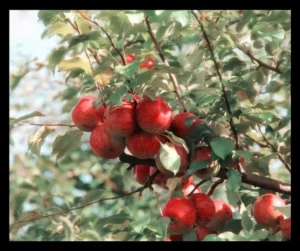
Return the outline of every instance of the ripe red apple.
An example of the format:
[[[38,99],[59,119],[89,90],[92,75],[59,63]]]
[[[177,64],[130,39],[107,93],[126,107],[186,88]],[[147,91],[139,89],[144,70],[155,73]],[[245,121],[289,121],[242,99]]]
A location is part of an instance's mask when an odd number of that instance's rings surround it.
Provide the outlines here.
[[[103,158],[112,159],[119,157],[124,151],[125,147],[125,143],[123,138],[118,138],[113,136],[108,133],[107,129],[104,124],[105,123],[99,123],[96,127],[92,132],[90,136],[90,142],[91,148],[95,154]]]
[[[203,226],[209,222],[210,222],[214,215],[216,211],[214,203],[212,199],[207,195],[203,193],[198,193],[190,196],[188,199],[194,207],[196,211],[197,220],[196,218],[197,225],[198,224]]]
[[[140,159],[143,159],[154,158],[155,156],[158,152],[160,148],[160,141],[164,141],[164,137],[163,137],[159,135],[152,135],[148,133],[141,131],[139,132],[134,132],[126,138],[126,145],[130,153],[134,156]]]
[[[183,241],[183,236],[181,235],[170,235],[169,237],[164,239],[164,241]]]
[[[95,128],[98,123],[103,122],[103,118],[105,110],[105,104],[101,105],[97,110],[93,105],[93,101],[97,100],[96,99],[96,98],[89,96],[81,98],[75,106],[72,111],[72,119],[74,123],[79,129],[83,131],[90,132]]]
[[[107,129],[110,134],[116,137],[126,137],[131,134],[134,130],[136,121],[135,120],[135,113],[134,104],[132,103],[128,103],[119,106],[115,105],[109,105],[106,109],[104,116],[104,123]]]
[[[283,199],[282,199],[278,196],[274,194],[265,194],[256,199],[256,200],[253,205],[252,211],[255,219],[257,223],[258,223],[262,226],[267,228],[274,227],[279,223],[279,220],[283,218],[283,214],[278,210],[275,209],[274,206],[278,206],[278,207],[286,205]]]
[[[145,184],[148,179],[150,171],[150,166],[142,165],[135,165],[134,170],[134,177],[137,182],[143,185]]]
[[[183,198],[173,198],[166,203],[162,211],[163,218],[164,217],[168,217],[172,220],[169,224],[170,233],[173,234],[181,234],[194,226],[196,219],[196,214],[195,210],[193,206],[187,199]]]
[[[204,240],[205,237],[210,234],[216,234],[216,232],[213,232],[208,229],[208,228],[201,226],[197,226],[196,228],[195,226],[195,230],[197,235],[197,240],[200,241]]]
[[[188,159],[188,155],[184,147],[176,145],[170,142],[168,142],[164,144],[166,144],[169,146],[174,148],[179,156],[180,156],[180,167],[177,173],[178,175],[179,173],[179,177],[183,175],[189,164]],[[155,160],[157,168],[159,169],[161,173],[162,173],[168,177],[174,177],[174,173],[166,169],[162,164],[159,158],[159,155],[156,155]]]
[[[192,162],[195,161],[200,161],[209,159],[211,156],[211,151],[210,147],[198,147],[200,148],[196,148],[195,153],[193,157]],[[212,169],[210,168],[206,168],[208,169],[202,169],[196,172],[195,175],[200,178],[202,179],[206,179],[211,175]]]
[[[193,183],[188,185],[184,187],[183,187],[182,191],[184,196],[187,197],[190,193],[191,192],[192,192],[196,185]],[[198,187],[193,193],[193,194],[202,193],[202,190]]]
[[[140,64],[140,68],[143,68],[154,69],[154,66],[156,62],[155,63],[155,59],[154,59],[150,57],[151,58],[148,58],[145,60]]]
[[[181,138],[192,135],[197,125],[202,124],[202,121],[199,119],[192,113],[184,112],[186,113],[181,113],[174,116],[171,126],[171,130],[173,131],[175,135]],[[195,117],[190,126],[188,127],[185,125],[186,119],[189,117]]]
[[[156,176],[153,181],[153,184],[155,184],[166,190],[168,190],[168,187],[166,186],[168,177],[163,174],[161,172],[157,175]],[[158,169],[155,167],[150,167],[150,171],[149,174],[150,176]]]
[[[168,129],[171,124],[172,120],[172,111],[168,104],[162,99],[158,97],[153,102],[149,97],[145,97],[137,106],[136,111],[136,117],[138,125],[146,132],[153,134],[159,134],[163,132]]]
[[[217,231],[224,227],[227,221],[231,219],[232,219],[232,211],[229,205],[224,202],[225,201],[219,200],[213,200],[213,204],[214,202],[216,212],[211,220],[206,226],[210,231]]]
[[[289,240],[291,237],[291,218],[286,219],[280,220],[279,227],[280,225],[280,229],[282,232],[282,240]]]
[[[128,64],[135,60],[135,56],[133,54],[129,54],[126,56],[126,60]]]

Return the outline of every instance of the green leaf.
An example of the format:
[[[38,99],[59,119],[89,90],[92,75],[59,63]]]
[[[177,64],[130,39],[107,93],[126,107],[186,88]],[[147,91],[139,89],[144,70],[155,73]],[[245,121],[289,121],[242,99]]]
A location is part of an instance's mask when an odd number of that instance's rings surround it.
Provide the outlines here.
[[[157,31],[156,34],[156,38],[157,42],[160,42],[164,37],[166,33],[166,32],[168,29],[170,25],[163,25],[165,26],[160,26]]]
[[[225,225],[221,230],[220,232],[224,232],[228,231],[232,232],[236,234],[240,233],[241,229],[242,231],[241,219],[231,219],[227,221]]]
[[[275,55],[276,53],[276,51],[278,47],[277,42],[276,44],[273,40],[272,42],[267,42],[269,43],[265,44],[265,49],[267,53],[271,56]]]
[[[206,236],[203,240],[204,241],[223,241],[223,239],[222,239],[215,234],[210,234]]]
[[[63,35],[73,34],[75,32],[73,28],[69,25],[65,23],[61,22],[57,22],[53,24],[52,24],[48,31],[48,34],[51,36],[56,35],[60,35],[65,36]]]
[[[240,197],[238,192],[233,192],[229,189],[226,189],[226,194],[228,201],[231,205],[235,207],[235,205],[236,207],[239,201],[240,201]]]
[[[124,85],[122,86],[116,90],[112,95],[111,93],[110,100],[112,104],[121,105],[122,103],[121,101],[124,95],[127,93],[128,89],[126,85]]]
[[[163,167],[169,171],[171,171],[174,175],[175,176],[178,172],[180,168],[180,163],[181,159],[176,150],[175,147],[172,147],[166,144],[160,144],[160,150],[158,154],[158,156],[159,160]]]
[[[105,190],[101,189],[96,189],[91,191],[90,191],[85,194],[87,195],[84,195],[81,199],[81,205],[85,205],[98,200],[102,197],[103,197],[103,193],[105,193]]]
[[[194,70],[198,68],[199,68],[200,64],[203,62],[203,58],[202,57],[204,53],[204,50],[201,50],[197,48],[186,58],[186,63],[184,67],[185,70],[193,71]]]
[[[224,160],[228,154],[232,152],[233,149],[235,144],[234,141],[228,138],[220,137],[216,137],[218,138],[214,138],[211,142],[211,146],[216,155],[223,159]]]
[[[39,20],[41,20],[44,24],[46,26],[57,19],[58,14],[65,12],[70,12],[66,10],[41,10],[38,12],[38,16]]]
[[[226,181],[226,188],[232,192],[234,193],[238,191],[241,185],[241,176],[240,172],[237,171],[231,168],[230,168],[228,172],[227,173],[227,177],[228,177]]]
[[[212,136],[213,134],[212,130],[209,127],[206,123],[202,123],[204,124],[197,125],[194,130],[192,135],[191,136],[192,139],[194,139],[194,141],[197,141],[201,139],[206,136]]]
[[[80,32],[80,34],[86,34],[90,32],[91,28],[91,23],[87,20],[81,17],[77,17],[76,22]]]
[[[224,37],[228,40],[232,48],[236,47],[234,42],[230,36],[231,35],[229,35],[225,33],[224,32],[223,37]]]
[[[144,217],[146,218],[142,218],[134,221],[135,222],[130,223],[130,225],[133,229],[135,232],[140,233],[147,227],[150,222],[151,218],[152,217]]]
[[[45,126],[40,127],[34,134],[29,136],[28,144],[29,146],[29,150],[33,153],[39,155],[40,155],[40,151],[45,139],[48,135],[54,131],[54,129],[52,129],[44,125]]]
[[[248,160],[252,160],[251,159],[253,155],[253,152],[248,151],[236,150],[235,151],[235,155],[237,156],[241,156]]]
[[[120,11],[117,15],[113,15],[110,19],[110,27],[113,33],[121,35],[122,34],[127,32],[132,25],[129,21],[127,15],[121,12]]]
[[[274,206],[273,206],[275,210],[279,210],[286,218],[290,218],[291,216],[291,206],[290,204],[282,207]]]
[[[68,53],[69,49],[67,48],[60,48],[58,49],[51,54],[50,53],[49,60],[49,64],[50,68],[54,69],[56,65],[60,63],[63,59],[66,54]]]
[[[144,18],[144,13],[138,13],[134,14],[126,14],[128,18],[129,21],[132,25],[140,23],[144,20],[145,16]]]
[[[184,147],[184,148],[189,155],[189,149],[184,139],[180,138],[175,135],[174,134],[173,132],[169,131],[166,132],[172,136],[170,137],[166,135],[163,136],[165,136],[173,143],[176,145]]]
[[[143,24],[136,24],[134,25],[128,29],[127,33],[130,34],[140,33],[144,33],[147,32],[147,29],[145,25]]]
[[[179,69],[175,67],[169,66],[162,64],[158,64],[154,67],[156,68],[158,73],[168,73],[179,74],[180,72],[180,70]]]
[[[147,227],[152,231],[156,232],[157,233],[162,237],[164,237],[166,234],[168,226],[170,222],[170,218],[168,217],[163,217],[162,219],[156,220],[152,220]]]
[[[173,11],[173,15],[174,19],[182,24],[182,28],[183,27],[190,23],[191,13],[191,12],[187,10],[182,10],[184,11]]]
[[[86,74],[90,75],[92,74],[92,70],[90,66],[89,62],[81,58],[77,57],[67,60],[65,60],[61,61],[58,65],[59,71],[73,71],[79,69],[80,69],[84,70]]]
[[[226,128],[223,124],[216,122],[212,122],[210,125],[210,127],[215,135],[218,136],[227,136],[228,134],[228,129],[226,129]]]
[[[115,72],[128,78],[132,78],[139,68],[140,64],[139,60],[134,62],[126,65],[125,66],[121,65],[116,66],[115,71]]]
[[[31,211],[24,212],[18,217],[17,221],[13,223],[10,227],[10,231],[13,231],[13,233],[16,233],[20,228],[29,224],[33,222],[34,220],[39,218],[43,216],[36,210]]]
[[[78,43],[82,43],[88,41],[95,41],[102,37],[100,37],[100,33],[98,31],[95,31],[85,34],[78,35],[72,38],[69,43],[69,48],[71,48],[78,44]]]
[[[199,170],[204,169],[206,169],[208,166],[211,160],[207,159],[209,160],[193,161],[189,167],[188,171],[187,172],[187,176],[189,176],[193,174]]]
[[[194,228],[191,228],[188,232],[184,232],[183,235],[183,241],[197,241],[197,234]]]
[[[219,99],[221,97],[218,95],[207,95],[202,97],[201,96],[199,103],[198,101],[198,105],[202,105],[210,103],[215,100]]]
[[[10,128],[13,124],[14,125],[24,120],[35,117],[45,116],[45,115],[38,111],[34,111],[36,112],[33,112],[29,114],[22,116],[16,119],[11,120],[10,123]]]
[[[153,78],[155,73],[153,72],[155,71],[146,71],[138,74],[137,75],[129,84],[129,85],[131,88],[135,88],[136,86],[149,83]]]
[[[56,159],[57,160],[64,156],[70,150],[78,148],[80,145],[81,136],[83,135],[83,132],[79,130],[69,130],[63,135],[57,136],[53,143],[52,155],[53,154],[57,154]]]
[[[114,215],[113,215],[102,218],[100,218],[96,223],[95,229],[103,228],[104,225],[111,224],[122,224],[128,221],[132,221],[135,219],[128,214],[129,213],[122,212]]]
[[[251,231],[253,227],[253,223],[251,219],[248,215],[248,213],[249,212],[245,211],[242,213],[242,217],[241,222],[243,228],[246,232],[250,232]]]

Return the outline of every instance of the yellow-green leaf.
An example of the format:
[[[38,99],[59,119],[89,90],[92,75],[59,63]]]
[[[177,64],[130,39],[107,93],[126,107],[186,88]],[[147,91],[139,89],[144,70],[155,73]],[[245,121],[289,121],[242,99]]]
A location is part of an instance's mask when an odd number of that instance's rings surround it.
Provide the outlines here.
[[[69,25],[65,23],[61,22],[56,22],[49,28],[48,33],[50,36],[57,35],[61,35],[63,36],[69,34],[73,34],[75,32],[73,28]]]
[[[39,155],[41,147],[44,142],[46,137],[52,132],[55,130],[46,126],[42,126],[32,135],[29,136],[28,144],[30,149],[32,153]]]
[[[68,60],[65,60],[61,61],[58,65],[59,71],[71,71],[79,69],[83,69],[84,70],[86,74],[92,74],[92,71],[89,62],[78,57],[73,58]]]

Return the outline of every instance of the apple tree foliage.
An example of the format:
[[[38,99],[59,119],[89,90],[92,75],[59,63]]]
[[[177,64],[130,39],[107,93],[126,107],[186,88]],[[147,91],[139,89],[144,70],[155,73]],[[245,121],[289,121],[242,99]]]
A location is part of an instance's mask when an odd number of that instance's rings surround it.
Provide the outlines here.
[[[245,160],[243,167],[247,174],[254,174],[290,183],[290,143],[291,137],[290,122],[291,110],[290,105],[291,37],[290,10],[216,10],[205,11],[175,10],[90,11],[40,10],[37,18],[46,27],[40,38],[44,40],[54,36],[61,38],[58,44],[49,54],[45,63],[36,66],[49,71],[49,80],[58,72],[65,74],[62,81],[52,83],[52,88],[58,92],[52,97],[53,103],[46,104],[52,109],[31,111],[20,118],[10,118],[10,135],[25,123],[38,122],[40,126],[30,126],[30,134],[25,135],[29,144],[27,154],[15,156],[10,165],[10,240],[82,241],[116,240],[161,241],[167,236],[168,219],[160,219],[160,208],[170,199],[170,192],[153,184],[154,192],[146,188],[141,195],[137,194],[125,195],[141,186],[133,179],[132,170],[127,170],[128,165],[118,159],[108,160],[95,156],[91,150],[88,142],[89,134],[72,127],[46,125],[54,120],[56,124],[72,124],[71,110],[80,98],[87,94],[97,97],[95,107],[104,102],[108,104],[120,104],[125,94],[133,92],[153,98],[159,96],[166,100],[175,113],[184,111],[179,99],[183,100],[187,109],[205,121],[208,127],[198,126],[195,137],[214,136],[208,142],[212,148],[215,158],[224,162],[242,156]],[[205,241],[270,240],[281,240],[280,233],[273,235],[256,223],[251,213],[251,205],[259,195],[273,191],[261,187],[243,183],[241,173],[232,169],[227,173],[227,180],[217,187],[211,197],[229,202],[233,210],[233,217],[217,235],[206,236]],[[11,98],[22,85],[23,77],[32,71],[29,63],[12,74],[10,80]],[[154,69],[139,69],[140,62],[149,57],[155,58],[156,63]],[[135,62],[123,65],[119,52],[123,55],[134,54]],[[239,140],[240,149],[236,149],[229,138],[234,136],[231,120]],[[200,187],[204,192],[208,191],[217,178],[212,177]],[[176,94],[170,74],[175,77],[182,91],[180,95]],[[197,240],[192,231],[184,236],[184,240]],[[60,122],[50,113],[54,111],[62,116]],[[199,165],[188,170],[190,175],[199,169]],[[289,194],[279,193],[282,198],[289,199]],[[285,215],[289,215],[289,208],[283,208]],[[11,137],[10,148],[15,147]],[[194,182],[198,183],[201,179],[194,177]],[[37,83],[37,89],[41,88],[42,83]],[[192,147],[187,141],[187,146],[193,151]],[[155,38],[150,36],[149,27]],[[45,153],[46,147],[52,150]],[[170,190],[174,187],[169,181]],[[275,162],[278,168],[273,168]]]

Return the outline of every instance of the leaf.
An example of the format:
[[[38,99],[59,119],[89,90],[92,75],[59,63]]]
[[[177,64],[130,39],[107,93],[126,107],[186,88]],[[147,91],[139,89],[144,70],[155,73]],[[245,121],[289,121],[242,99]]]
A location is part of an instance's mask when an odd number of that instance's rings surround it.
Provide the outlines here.
[[[130,224],[130,225],[133,229],[135,232],[140,233],[145,229],[143,228],[146,228],[150,222],[151,218],[152,217],[147,217],[143,218],[136,220]]]
[[[253,152],[248,151],[236,150],[235,151],[235,155],[238,156],[244,157],[245,159],[250,160],[251,160],[252,156],[253,156]]]
[[[52,129],[44,125],[45,126],[40,127],[34,134],[29,137],[29,143],[28,141],[29,146],[29,150],[30,149],[32,153],[39,155],[40,155],[40,151],[45,139],[48,135],[54,131],[54,129]]]
[[[53,24],[52,24],[50,28],[48,29],[48,33],[50,36],[57,35],[61,35],[63,36],[68,34],[72,34],[74,33],[74,29],[69,25],[65,23],[61,22],[57,22]]]
[[[164,217],[161,219],[157,220],[153,220],[149,223],[147,227],[152,231],[153,231],[159,234],[159,236],[164,237],[166,234],[168,226],[170,222],[170,218],[168,217]]]
[[[231,35],[229,35],[225,33],[224,32],[223,37],[224,37],[228,40],[232,48],[236,47],[234,42],[230,36]]]
[[[173,132],[169,131],[166,132],[172,136],[170,137],[166,135],[163,135],[166,137],[173,143],[178,146],[180,146],[184,147],[184,148],[189,155],[189,149],[184,139],[180,138],[175,135],[174,134]]]
[[[144,13],[137,13],[133,14],[126,14],[128,18],[128,19],[132,25],[140,23],[144,20],[145,16],[144,18]]]
[[[126,65],[125,66],[121,65],[116,66],[115,71],[115,72],[128,78],[132,78],[139,68],[141,62],[137,61]]]
[[[127,86],[124,85],[119,88],[110,96],[110,100],[112,104],[121,105],[122,103],[121,101],[123,97],[127,92],[128,91]]]
[[[128,16],[125,14],[121,12],[117,13],[119,14],[113,15],[110,19],[110,29],[111,29],[113,33],[121,35],[124,33],[126,33],[132,25],[129,21]]]
[[[250,232],[251,231],[253,227],[253,223],[251,219],[248,215],[248,213],[249,212],[245,211],[242,213],[242,217],[241,222],[243,228],[246,232]]]
[[[78,57],[73,58],[68,60],[65,60],[61,61],[58,65],[59,71],[73,71],[79,69],[81,69],[85,71],[85,73],[91,75],[92,73],[92,71],[89,62]]]
[[[81,17],[77,16],[76,21],[78,27],[80,32],[80,34],[86,34],[90,32],[91,28],[91,23],[87,20]]]
[[[168,178],[166,184],[166,185],[170,191],[174,191],[177,187],[180,183],[181,185],[182,178],[180,177],[175,177],[173,178]]]
[[[158,154],[158,156],[159,160],[163,167],[169,171],[171,171],[174,175],[175,176],[178,172],[180,168],[180,163],[181,159],[176,150],[175,147],[172,147],[166,144],[160,144],[160,150]]]
[[[102,218],[101,218],[98,220],[97,220],[95,228],[98,229],[104,228],[103,227],[104,225],[111,224],[122,224],[128,221],[132,221],[135,219],[128,214],[129,213],[122,212],[117,214],[116,214]]]
[[[227,221],[225,225],[221,230],[220,232],[224,232],[228,231],[232,232],[236,234],[240,233],[241,229],[242,231],[241,219],[231,219]]]
[[[286,218],[290,218],[291,216],[291,206],[290,204],[282,207],[274,206],[273,205],[274,209],[279,210],[282,214],[283,212],[283,214]]]
[[[197,241],[198,237],[197,239],[197,234],[194,228],[191,228],[188,232],[184,232],[183,235],[183,241]]]
[[[25,120],[29,118],[44,116],[45,116],[45,115],[38,111],[34,111],[36,112],[33,112],[29,114],[25,115],[11,121],[10,122],[10,126],[14,125],[21,121]]]
[[[226,188],[232,192],[234,193],[239,191],[241,184],[241,176],[240,172],[237,171],[232,168],[231,167],[227,173],[227,177],[228,177],[226,181]]]
[[[227,136],[229,134],[228,129],[226,129],[224,125],[220,123],[216,122],[211,122],[213,123],[209,123],[211,124],[209,125],[212,130],[216,136]]]
[[[210,103],[215,100],[219,99],[221,97],[218,95],[207,95],[202,97],[201,97],[199,102],[197,103],[200,105],[202,105]]]
[[[267,53],[271,56],[274,56],[276,53],[276,51],[278,47],[277,42],[276,44],[273,40],[272,42],[268,42],[270,43],[265,44],[265,49]]]
[[[63,135],[57,136],[53,143],[52,155],[53,154],[57,154],[56,159],[57,160],[64,156],[69,150],[75,149],[79,147],[80,143],[81,136],[83,135],[83,132],[79,130],[69,130]]]
[[[184,11],[173,11],[173,15],[174,19],[182,24],[182,28],[183,27],[190,23],[191,14],[190,11],[186,10],[182,10]]]
[[[197,125],[194,130],[191,136],[191,137],[194,141],[198,141],[204,137],[207,136],[212,136],[213,134],[212,130],[209,127],[206,123],[202,123],[204,124]]]
[[[210,234],[206,236],[203,240],[204,241],[223,241],[223,239],[222,239],[215,234]]]
[[[105,190],[101,189],[96,189],[91,191],[90,191],[85,194],[87,195],[84,195],[81,199],[81,205],[85,205],[98,200],[102,197],[103,197],[103,193],[105,193]]]
[[[179,69],[175,67],[169,66],[162,64],[158,64],[154,67],[156,68],[158,73],[168,73],[179,74],[180,72],[180,70]]]
[[[215,154],[224,160],[229,153],[232,152],[233,149],[235,144],[234,141],[228,138],[220,137],[216,137],[218,138],[214,138],[211,142],[211,146]]]
[[[229,189],[226,189],[226,194],[228,201],[232,206],[236,207],[239,201],[240,201],[240,197],[238,192],[233,192]]]
[[[199,68],[200,64],[203,62],[203,58],[204,50],[195,49],[195,51],[189,55],[186,59],[186,63],[184,67],[185,70],[193,71],[194,70],[198,68]]]
[[[38,12],[38,16],[39,20],[41,20],[44,24],[46,26],[57,19],[57,15],[64,12],[70,12],[66,10],[41,10]]]
[[[147,29],[145,25],[141,24],[136,24],[134,25],[128,29],[127,33],[130,34],[140,33],[144,33],[147,32]]]
[[[78,44],[78,43],[82,43],[88,41],[96,41],[100,38],[100,33],[98,31],[94,31],[86,34],[81,34],[76,36],[70,40],[69,44],[69,48],[71,48]]]
[[[157,31],[156,34],[156,38],[157,42],[160,42],[164,37],[166,33],[166,32],[170,25],[163,25],[165,26],[160,26]]]
[[[20,215],[15,223],[10,226],[10,231],[13,231],[13,233],[16,233],[20,228],[29,224],[33,222],[37,219],[43,216],[36,210],[32,210],[34,211],[30,211],[24,212]]]
[[[187,176],[189,176],[193,174],[199,170],[204,169],[206,169],[210,163],[211,160],[207,159],[209,160],[193,161],[189,167],[189,169],[187,171]]]
[[[56,65],[60,63],[63,59],[66,54],[68,53],[69,49],[67,48],[60,48],[58,49],[51,54],[50,53],[49,60],[49,64],[50,68],[54,69]]]

